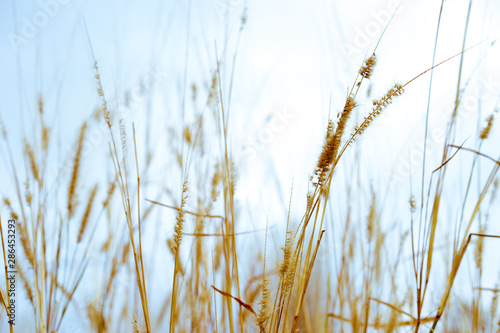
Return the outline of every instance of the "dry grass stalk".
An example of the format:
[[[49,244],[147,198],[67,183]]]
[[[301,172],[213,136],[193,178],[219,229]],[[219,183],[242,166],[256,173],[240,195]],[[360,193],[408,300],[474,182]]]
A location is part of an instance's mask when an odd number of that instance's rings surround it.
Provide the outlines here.
[[[99,72],[97,63],[94,59],[95,76],[98,88],[98,93],[101,99],[102,105],[102,109],[106,123],[107,123],[111,138],[110,150],[110,154],[115,171],[116,180],[118,184],[120,191],[124,213],[126,217],[131,247],[133,251],[135,268],[136,272],[137,284],[139,290],[145,323],[147,333],[151,333],[151,328],[148,305],[146,287],[144,276],[144,264],[142,255],[141,240],[141,236],[139,232],[139,249],[136,248],[134,236],[134,231],[132,219],[132,211],[130,199],[125,153],[127,152],[125,127],[122,121],[120,128],[122,151],[122,163],[120,163],[119,155],[117,149],[116,142],[113,135],[112,126],[110,118],[110,114],[107,107],[107,101],[105,97]],[[135,150],[138,184],[140,184],[137,156],[137,149]],[[139,226],[140,231],[140,207],[138,207]],[[134,136],[134,145],[135,143],[135,134]],[[138,192],[138,199],[140,197]]]

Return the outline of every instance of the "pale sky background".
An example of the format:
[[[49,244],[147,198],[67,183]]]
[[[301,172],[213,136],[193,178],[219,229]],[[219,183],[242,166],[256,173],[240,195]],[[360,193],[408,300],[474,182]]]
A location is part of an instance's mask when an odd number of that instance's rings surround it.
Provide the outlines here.
[[[239,171],[237,198],[241,211],[242,231],[264,228],[267,216],[273,225],[285,222],[290,189],[294,186],[293,215],[298,221],[304,209],[308,180],[315,167],[329,116],[335,117],[343,106],[346,94],[365,56],[369,56],[399,1],[329,1],[199,0],[181,1],[94,1],[72,0],[8,1],[0,2],[0,115],[11,137],[16,165],[22,166],[22,136],[32,137],[36,119],[37,93],[43,96],[47,121],[54,129],[60,151],[49,163],[53,178],[72,150],[82,121],[90,118],[99,103],[86,27],[99,68],[108,102],[116,110],[116,105],[130,128],[134,121],[140,148],[148,141],[153,153],[153,164],[146,182],[144,196],[171,203],[171,196],[161,193],[168,186],[179,199],[180,174],[170,147],[180,148],[179,141],[167,133],[179,123],[192,124],[194,111],[203,107],[216,63],[215,44],[221,64],[222,84],[227,102],[234,56],[236,52],[231,103],[225,106],[230,114],[230,146]],[[408,213],[409,185],[409,166],[411,161],[413,191],[418,199],[420,193],[421,155],[429,82],[428,73],[408,86],[405,93],[375,121],[345,157],[336,176],[341,188],[350,175],[357,173],[362,181],[389,194],[385,207],[389,223]],[[360,91],[358,121],[370,111],[371,99],[381,97],[396,82],[405,83],[431,66],[440,1],[407,1],[402,2],[378,47],[378,63],[372,78]],[[499,44],[493,44],[500,33],[500,1],[473,1],[466,46],[482,43],[466,53],[463,74],[463,86],[468,83],[459,119],[456,143],[471,148],[476,146],[478,111],[481,128],[498,103],[500,94]],[[442,147],[442,134],[453,106],[459,62],[458,57],[435,69],[430,113],[428,171],[437,168]],[[444,7],[435,63],[460,52],[469,0],[447,0]],[[98,162],[107,157],[108,132],[96,130],[88,158],[90,167],[82,177],[105,179],[111,170]],[[464,152],[464,167],[451,170],[446,184],[457,191],[457,198],[450,196],[445,207],[457,203],[466,183],[471,158]],[[493,287],[499,267],[495,261],[493,241],[487,242],[492,265],[485,267],[485,287]],[[491,137],[482,146],[482,153],[498,158],[499,129],[496,123]],[[0,195],[9,196],[14,189],[3,162],[0,166]],[[488,233],[500,234],[499,209],[495,207]],[[481,179],[485,180],[493,164],[481,159]],[[350,165],[357,150],[363,154],[357,167]],[[162,226],[161,237],[171,236],[173,226]],[[191,102],[193,82],[198,88],[198,101]],[[276,242],[282,242],[282,224],[273,237]],[[130,109],[124,106],[124,95],[128,92]],[[245,11],[246,22],[240,33],[241,17]],[[455,211],[450,211],[450,225],[454,225]],[[219,149],[213,144],[207,148],[208,154]],[[465,273],[464,291],[471,288]],[[364,201],[371,196],[367,184]],[[2,145],[1,158],[7,157]]]

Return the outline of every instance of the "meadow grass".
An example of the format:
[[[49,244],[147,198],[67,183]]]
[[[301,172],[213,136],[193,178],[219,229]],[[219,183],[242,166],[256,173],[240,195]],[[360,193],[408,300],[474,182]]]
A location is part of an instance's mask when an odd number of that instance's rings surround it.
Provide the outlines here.
[[[485,241],[496,241],[500,236],[488,233],[490,212],[495,205],[500,160],[482,152],[482,146],[494,129],[495,110],[490,112],[477,136],[474,147],[455,140],[463,88],[463,61],[471,47],[466,47],[466,29],[462,50],[423,69],[415,69],[416,75],[403,83],[394,83],[368,106],[359,101],[369,82],[377,81],[377,46],[368,52],[349,88],[336,119],[328,119],[324,139],[308,183],[309,193],[296,193],[291,185],[286,221],[266,221],[265,230],[244,232],[238,227],[242,212],[237,202],[239,166],[233,159],[226,97],[234,82],[223,82],[219,58],[213,66],[210,85],[205,89],[192,85],[193,100],[204,94],[205,108],[193,122],[180,124],[175,131],[180,148],[170,154],[178,165],[175,173],[170,163],[162,166],[167,174],[178,175],[179,188],[166,191],[168,199],[144,196],[144,179],[151,179],[152,156],[159,153],[144,143],[147,133],[136,131],[135,125],[117,118],[109,105],[97,59],[92,59],[98,109],[80,125],[70,156],[66,156],[68,168],[49,185],[48,156],[59,149],[44,113],[44,96],[38,96],[34,134],[22,139],[23,166],[16,165],[10,134],[2,122],[2,149],[14,190],[2,199],[4,207],[0,227],[6,284],[1,287],[2,327],[11,331],[65,332],[64,327],[96,332],[310,332],[428,331],[500,332],[500,317],[498,313],[499,286],[481,286]],[[344,165],[359,166],[362,162],[356,142],[397,102],[400,108],[406,104],[405,93],[417,82],[453,60],[460,59],[455,101],[452,105],[442,152],[430,176],[425,174],[425,157],[423,164],[421,197],[410,190],[404,215],[395,221],[386,212],[383,190],[352,179],[339,179],[339,169]],[[107,178],[88,183],[81,175],[93,171],[91,165],[85,163],[84,145],[88,132],[101,124],[106,127],[107,157],[99,163],[109,170]],[[17,326],[6,323],[11,292],[7,269],[9,254],[6,230],[7,220],[16,220],[19,239],[16,265],[18,273],[18,309]],[[447,177],[458,155],[470,163],[465,190],[454,207],[442,207],[448,194]],[[472,297],[452,293],[467,256],[473,255],[475,288],[469,290]],[[159,239],[158,222],[169,225],[172,232],[167,239]],[[207,157],[204,146],[211,139],[217,148],[216,158]],[[297,211],[294,204],[296,196],[305,197],[305,210]],[[478,176],[480,161],[489,169],[485,180]],[[272,225],[280,225],[281,239],[271,238]],[[445,209],[460,211],[455,221],[449,221]],[[251,242],[253,253],[241,250],[244,242]],[[272,242],[281,249],[278,256],[271,253]],[[158,267],[162,262],[167,267],[168,277]],[[346,204],[338,214],[331,213],[340,206],[339,201]],[[361,193],[370,193],[355,203]],[[326,251],[329,241],[334,254]],[[241,20],[242,28],[247,19],[244,13]],[[361,120],[355,114],[365,114]]]

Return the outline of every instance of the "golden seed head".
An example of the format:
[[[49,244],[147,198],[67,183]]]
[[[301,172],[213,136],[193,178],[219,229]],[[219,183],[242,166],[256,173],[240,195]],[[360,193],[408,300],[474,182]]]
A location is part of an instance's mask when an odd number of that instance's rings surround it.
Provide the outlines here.
[[[81,128],[75,156],[73,164],[73,167],[71,179],[68,191],[68,202],[67,206],[69,219],[73,216],[75,208],[77,204],[76,199],[76,193],[77,183],[79,175],[79,170],[81,162],[81,154],[83,147],[83,143],[87,126],[85,121]]]
[[[498,282],[495,286],[495,289],[494,294],[492,298],[491,304],[490,311],[491,318],[495,318],[497,311],[498,305],[499,287]]]
[[[29,187],[29,181],[26,181],[25,185],[26,191],[25,195],[26,197],[26,201],[29,207],[30,206],[31,208],[32,198],[32,194]]]
[[[487,139],[491,130],[493,124],[494,116],[492,113],[487,119],[487,125],[481,130],[479,138],[482,140],[483,140]]]
[[[31,242],[26,225],[26,223],[21,222],[19,225],[19,236],[21,243],[23,249],[27,258],[31,268],[33,268],[35,263],[35,259],[34,252],[31,246]],[[14,216],[12,217],[16,219]]]
[[[13,211],[11,211],[11,217],[15,220],[19,220],[19,216]]]
[[[188,126],[187,125],[184,129],[183,134],[183,136],[185,140],[188,144],[191,144],[192,140],[192,137],[191,132]]]
[[[363,78],[369,79],[371,76],[373,72],[373,70],[376,64],[376,57],[374,52],[365,62],[363,66],[360,68],[359,73]]]
[[[47,152],[49,144],[49,136],[50,130],[44,124],[42,127],[42,149],[46,152]]]
[[[93,116],[94,120],[98,121],[102,113],[102,109],[98,107],[96,107],[94,111]]]
[[[478,237],[476,241],[475,258],[476,269],[481,269],[482,267],[482,262],[484,243],[484,238],[482,237]],[[486,227],[485,225],[481,225],[479,231],[480,234],[485,234],[486,232]]]
[[[80,227],[77,239],[77,243],[80,243],[83,237],[85,231],[88,224],[89,217],[91,212],[98,186],[97,187],[97,183],[93,188],[89,197],[85,211],[80,224]]]
[[[355,250],[355,237],[354,233],[351,233],[351,238],[349,244],[348,258],[352,260],[354,258]]]
[[[368,127],[378,115],[380,115],[385,108],[392,103],[394,97],[400,96],[404,91],[404,87],[400,84],[396,83],[381,99],[377,100],[373,100],[373,108],[369,115],[365,117],[363,121],[360,125],[355,127],[355,132],[353,136],[358,136],[362,134]]]
[[[31,146],[25,138],[24,143],[24,145],[25,153],[28,157],[30,164],[31,170],[34,178],[40,183],[40,178],[38,165],[35,156],[34,152]]]
[[[311,210],[313,203],[313,194],[312,192],[308,192],[307,197],[307,201],[306,212],[309,212]]]
[[[217,99],[217,82],[218,84],[217,72],[214,72],[212,79],[211,85],[209,89],[208,105],[216,101]]]
[[[127,262],[128,261],[128,257],[130,249],[130,242],[128,242],[124,245],[123,249],[121,261],[122,264]]]
[[[110,233],[106,241],[101,247],[100,251],[106,253],[109,249],[110,248],[111,242],[113,238],[112,234]]]
[[[102,105],[101,111],[109,128],[111,128],[110,112],[109,111],[107,107],[107,102],[105,98],[101,80],[100,77],[97,61],[96,60],[94,64],[95,74],[95,78],[97,82],[97,92],[101,99]]]
[[[333,131],[333,121],[330,120],[327,127],[327,131],[325,137],[325,142],[316,167],[315,174],[317,178],[318,185],[322,186],[326,179],[327,175],[336,159],[340,146],[342,137],[348,120],[353,110],[356,106],[356,102],[352,96],[349,96],[339,117],[337,126],[335,131]]]
[[[182,197],[180,206],[178,210],[178,215],[176,218],[176,224],[174,228],[173,245],[173,249],[175,254],[177,254],[182,240],[183,231],[185,219],[185,212],[184,208],[186,204],[187,198],[188,184],[186,179],[183,184],[182,193]]]
[[[376,214],[377,216],[376,207],[376,197],[375,192],[372,191],[372,201],[370,205],[369,212],[369,214],[367,218],[367,228],[368,240],[370,243],[373,238],[375,222],[376,222]]]
[[[133,332],[134,333],[142,333],[143,331],[143,329],[137,318],[137,317],[134,312],[132,320]]]
[[[43,100],[41,94],[38,94],[38,109],[41,116],[43,113],[43,109],[44,105]]]
[[[269,286],[269,279],[265,277],[262,282],[261,285],[262,297],[260,303],[260,310],[257,316],[256,320],[261,332],[266,332],[266,324],[269,318],[269,311],[271,299],[271,292]]]
[[[416,209],[416,201],[414,196],[412,195],[409,200],[410,208],[411,212],[414,213]]]
[[[0,126],[2,133],[2,137],[3,135],[4,139],[7,139],[7,132],[5,128],[4,124],[1,119],[0,117]]]
[[[292,250],[292,245],[293,237],[292,233],[288,230],[287,235],[285,242],[285,246],[282,249],[284,253],[283,261],[279,269],[281,275],[284,276],[286,275],[288,271],[291,264]]]
[[[219,165],[216,165],[214,174],[212,180],[212,184],[211,189],[212,187],[211,194],[211,198],[212,202],[215,202],[217,198],[219,193],[218,190],[218,185],[220,182],[222,178],[222,176],[221,169]]]
[[[106,207],[107,207],[110,201],[116,187],[116,182],[111,182],[108,189],[106,198],[103,203],[103,206]]]
[[[195,83],[193,83],[191,87],[192,93],[192,100],[195,101],[196,101],[197,95],[197,87]]]

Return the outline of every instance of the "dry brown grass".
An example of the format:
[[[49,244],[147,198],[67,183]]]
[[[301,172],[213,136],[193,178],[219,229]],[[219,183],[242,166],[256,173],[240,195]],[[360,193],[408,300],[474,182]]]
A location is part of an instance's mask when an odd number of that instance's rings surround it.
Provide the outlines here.
[[[161,166],[168,177],[178,176],[172,189],[165,185],[154,200],[143,195],[149,185],[155,152],[143,161],[139,156],[150,149],[141,140],[149,134],[135,131],[135,125],[115,117],[106,97],[98,64],[94,59],[94,72],[99,116],[84,120],[77,135],[73,152],[66,157],[72,167],[58,175],[54,191],[47,187],[49,151],[61,149],[50,136],[56,130],[47,125],[43,97],[38,95],[36,137],[22,139],[24,172],[15,166],[10,139],[2,122],[3,143],[7,149],[9,177],[13,180],[15,192],[2,199],[10,218],[16,220],[20,249],[16,265],[21,287],[31,307],[31,316],[24,326],[37,332],[62,332],[63,322],[80,320],[77,325],[95,332],[170,332],[344,332],[454,331],[459,318],[464,330],[497,332],[500,328],[498,309],[499,282],[492,288],[482,286],[486,245],[500,236],[488,234],[490,213],[495,205],[500,161],[483,153],[481,147],[494,130],[494,110],[477,135],[477,144],[473,149],[456,143],[453,134],[457,126],[460,98],[462,67],[458,70],[457,99],[453,105],[444,146],[422,202],[411,192],[405,208],[406,215],[395,217],[387,213],[384,190],[362,183],[345,169],[360,167],[362,150],[354,142],[371,129],[378,118],[390,113],[393,102],[407,103],[404,92],[412,89],[412,82],[456,57],[463,58],[467,51],[464,44],[462,51],[411,78],[404,84],[394,83],[386,93],[367,106],[360,102],[368,80],[377,81],[375,49],[361,64],[344,100],[335,105],[340,111],[336,120],[328,120],[323,142],[310,179],[300,180],[310,185],[303,211],[294,208],[292,186],[288,207],[274,207],[288,212],[286,221],[268,221],[263,239],[263,230],[242,231],[239,224],[245,211],[237,204],[239,166],[234,160],[226,94],[226,88],[218,57],[205,89],[193,83],[190,87],[193,101],[206,98],[203,111],[176,127],[175,135],[181,148],[168,154],[178,168],[168,163]],[[451,209],[460,210],[452,237],[443,232],[443,203],[449,193],[445,180],[456,154],[472,160],[463,198]],[[105,124],[108,154],[99,166],[108,171],[106,179],[97,177],[91,164],[86,163],[84,151],[87,133],[100,123]],[[459,304],[462,299],[452,293],[466,260],[473,262],[474,281],[478,286],[470,303],[450,307],[450,299]],[[9,253],[4,219],[0,219],[3,259],[7,263]],[[10,287],[6,280],[5,289],[1,288],[0,298],[3,314],[7,313]],[[486,180],[476,176],[479,160],[487,161],[489,170]],[[166,225],[172,233],[163,239],[160,226]],[[277,242],[272,229],[276,224],[282,229]],[[85,206],[79,204],[80,193],[88,193]],[[479,189],[476,198],[468,192],[473,186]],[[242,15],[241,30],[248,19]],[[168,277],[159,264],[168,268]],[[6,263],[4,277],[8,276]]]

